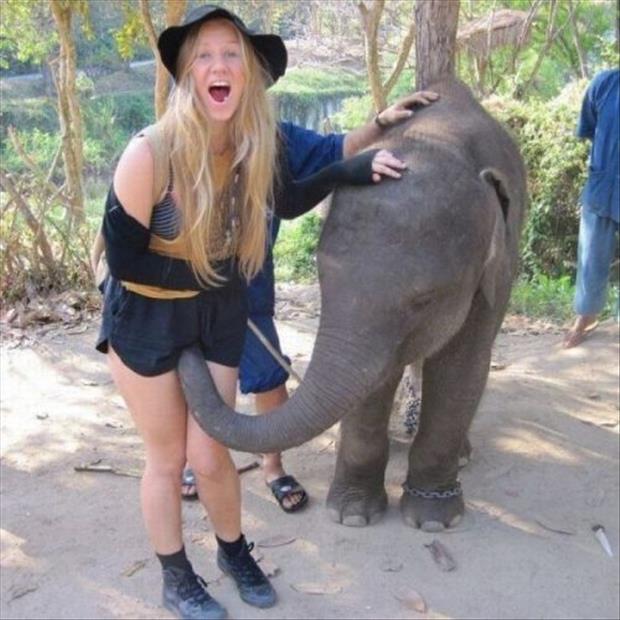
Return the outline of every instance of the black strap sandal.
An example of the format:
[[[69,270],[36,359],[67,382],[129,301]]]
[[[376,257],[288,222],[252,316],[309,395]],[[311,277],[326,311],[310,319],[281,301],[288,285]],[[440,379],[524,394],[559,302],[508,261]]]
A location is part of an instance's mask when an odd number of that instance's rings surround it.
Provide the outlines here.
[[[189,501],[193,501],[198,499],[198,494],[196,485],[196,481],[194,473],[190,468],[185,468],[182,475],[182,483],[181,496],[183,500]],[[183,492],[183,488],[188,486],[193,487],[194,491],[190,493]]]
[[[285,475],[272,481],[267,485],[271,490],[280,507],[287,513],[292,513],[298,511],[306,505],[308,501],[308,496],[305,490],[293,476],[289,475]],[[292,504],[286,507],[283,500],[288,499]],[[300,498],[294,503],[292,497],[296,495]]]

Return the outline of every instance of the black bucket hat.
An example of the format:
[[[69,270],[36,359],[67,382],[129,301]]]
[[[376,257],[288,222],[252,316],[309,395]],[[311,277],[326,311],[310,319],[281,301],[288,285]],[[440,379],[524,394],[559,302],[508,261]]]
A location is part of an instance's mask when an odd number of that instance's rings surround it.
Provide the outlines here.
[[[263,65],[270,75],[274,83],[285,73],[287,62],[287,50],[282,40],[278,35],[270,34],[258,34],[248,29],[239,17],[225,9],[214,5],[206,5],[196,8],[189,12],[181,25],[169,27],[162,32],[158,39],[158,47],[163,63],[172,76],[176,79],[176,67],[179,51],[185,39],[193,26],[211,19],[223,18],[232,22],[236,28],[245,35],[253,47]]]

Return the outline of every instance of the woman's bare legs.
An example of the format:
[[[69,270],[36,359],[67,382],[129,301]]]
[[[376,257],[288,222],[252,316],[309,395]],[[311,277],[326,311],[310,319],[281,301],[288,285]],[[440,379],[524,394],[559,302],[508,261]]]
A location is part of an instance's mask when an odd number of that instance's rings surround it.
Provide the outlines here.
[[[155,377],[146,377],[139,375],[127,367],[110,347],[108,358],[112,376],[129,409],[135,424],[144,442],[146,454],[146,462],[141,484],[141,500],[143,516],[151,543],[157,553],[163,555],[171,554],[180,550],[183,544],[181,528],[181,501],[179,489],[180,477],[185,461],[186,450],[187,416],[185,400],[176,373],[172,371]]]
[[[239,476],[228,449],[211,438],[200,428],[194,418],[190,414],[187,424],[187,460],[194,473],[200,499],[208,513],[215,532],[220,539],[229,542],[235,541],[241,536],[241,497]],[[238,370],[208,361],[209,371],[221,397],[231,408],[235,407]],[[180,481],[180,472],[176,481]]]
[[[152,377],[144,377],[129,369],[111,348],[108,357],[112,376],[130,411],[135,424],[145,444],[146,463],[141,485],[141,501],[144,520],[151,543],[157,554],[165,555],[177,552],[183,545],[181,521],[181,507],[180,486],[181,474],[187,458],[195,473],[202,503],[207,511],[219,538],[226,541],[236,541],[240,535],[240,486],[238,473],[227,449],[204,433],[191,416],[187,416],[187,408],[178,377],[175,371]],[[218,391],[227,404],[234,408],[238,370],[209,362],[209,368]]]

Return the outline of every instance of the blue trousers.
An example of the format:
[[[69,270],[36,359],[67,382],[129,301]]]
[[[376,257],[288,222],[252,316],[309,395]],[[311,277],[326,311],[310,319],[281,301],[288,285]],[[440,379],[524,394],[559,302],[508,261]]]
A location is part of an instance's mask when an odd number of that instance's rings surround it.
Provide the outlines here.
[[[598,315],[605,306],[607,288],[611,263],[614,258],[617,245],[618,222],[606,217],[602,217],[591,211],[587,207],[583,207],[581,213],[578,246],[578,258],[576,288],[574,303],[575,312],[579,315]]]

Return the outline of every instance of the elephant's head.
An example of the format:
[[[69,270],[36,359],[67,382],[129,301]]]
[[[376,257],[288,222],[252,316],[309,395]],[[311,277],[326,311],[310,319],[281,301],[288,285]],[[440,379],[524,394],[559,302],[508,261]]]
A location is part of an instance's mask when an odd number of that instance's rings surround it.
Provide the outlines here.
[[[505,304],[516,265],[516,247],[525,194],[523,167],[514,143],[474,100],[464,86],[450,82],[432,86],[441,93],[440,101],[416,113],[413,119],[387,132],[385,138],[373,147],[388,148],[410,166],[401,180],[384,180],[376,186],[342,188],[335,193],[317,252],[322,301],[321,318],[313,355],[302,384],[285,405],[263,416],[240,415],[224,405],[216,392],[200,352],[190,350],[183,353],[179,369],[188,404],[203,429],[213,438],[235,449],[254,452],[275,452],[304,443],[336,423],[409,363],[438,351],[459,329],[468,314],[474,295],[480,292],[490,305]]]

